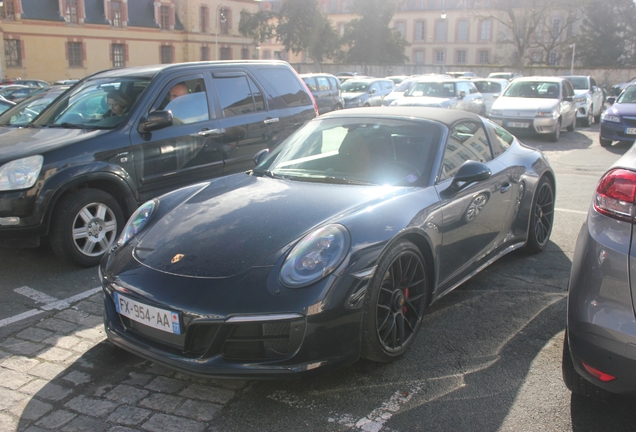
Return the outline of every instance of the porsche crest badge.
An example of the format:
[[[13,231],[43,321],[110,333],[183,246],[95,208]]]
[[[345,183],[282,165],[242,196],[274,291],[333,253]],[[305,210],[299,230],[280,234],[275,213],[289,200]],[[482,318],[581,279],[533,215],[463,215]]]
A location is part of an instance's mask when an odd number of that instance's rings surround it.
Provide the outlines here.
[[[171,260],[171,264],[174,264],[180,261],[184,256],[184,254],[176,254]]]

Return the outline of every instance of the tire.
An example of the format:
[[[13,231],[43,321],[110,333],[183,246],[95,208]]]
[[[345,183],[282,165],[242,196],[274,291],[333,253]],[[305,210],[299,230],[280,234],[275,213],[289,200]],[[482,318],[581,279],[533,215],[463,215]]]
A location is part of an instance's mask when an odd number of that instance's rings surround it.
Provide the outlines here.
[[[554,132],[548,135],[548,140],[552,142],[558,142],[560,137],[561,129],[561,121],[559,118],[557,125],[557,126]]]
[[[604,139],[601,137],[599,137],[599,142],[602,147],[609,147],[612,145],[613,141],[611,140]]]
[[[543,177],[539,182],[533,198],[526,244],[525,251],[530,254],[541,252],[546,246],[550,237],[554,219],[554,208],[555,208],[553,183],[547,178]]]
[[[579,375],[574,367],[573,360],[569,348],[568,336],[566,331],[563,344],[562,369],[563,380],[567,388],[573,393],[582,396],[589,397],[596,400],[606,400],[613,394],[595,385]]]
[[[486,107],[482,105],[482,106],[480,110],[479,115],[483,117],[486,117]]]
[[[342,105],[338,104],[336,104],[333,109],[333,111],[335,111],[343,109]]]
[[[588,111],[587,113],[587,117],[584,119],[583,120],[583,124],[588,127],[593,125],[594,121],[593,110],[594,109],[592,105]]]
[[[370,107],[370,104],[369,103],[366,103],[362,106],[366,108]]]
[[[370,282],[363,306],[361,356],[369,360],[380,362],[394,361],[403,355],[412,344],[415,339],[430,299],[431,290],[425,261],[419,249],[412,242],[400,240],[389,248],[379,261],[375,274]]]
[[[576,116],[575,116],[571,124],[571,125],[568,126],[567,129],[568,132],[573,132],[575,130],[576,126]]]
[[[49,237],[52,248],[57,256],[64,261],[88,267],[97,265],[114,242],[121,231],[125,222],[124,216],[119,204],[110,194],[98,189],[81,189],[64,196],[55,207]]]

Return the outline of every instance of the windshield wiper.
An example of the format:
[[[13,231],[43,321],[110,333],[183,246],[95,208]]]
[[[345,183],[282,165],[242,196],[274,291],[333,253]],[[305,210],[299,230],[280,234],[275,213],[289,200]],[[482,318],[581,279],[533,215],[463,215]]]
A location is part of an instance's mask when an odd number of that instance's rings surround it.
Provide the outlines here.
[[[66,128],[72,128],[81,129],[86,127],[85,125],[66,122],[64,122],[60,124],[53,124],[49,125],[49,128],[59,128],[57,127]]]
[[[255,169],[251,171],[252,173],[258,176],[265,176],[276,179],[283,179],[286,177],[276,174],[269,170],[257,170]]]

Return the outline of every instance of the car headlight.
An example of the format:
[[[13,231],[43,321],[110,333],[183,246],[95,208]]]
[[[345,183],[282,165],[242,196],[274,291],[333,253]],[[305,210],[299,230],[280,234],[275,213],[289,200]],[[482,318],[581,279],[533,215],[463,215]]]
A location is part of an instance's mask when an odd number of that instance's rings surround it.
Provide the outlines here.
[[[344,259],[349,249],[350,239],[348,231],[342,225],[332,224],[320,228],[305,236],[291,251],[283,264],[280,274],[280,280],[283,285],[290,288],[300,288],[313,283],[331,274]]]
[[[37,180],[43,164],[43,156],[39,155],[35,155],[26,158],[14,160],[5,164],[0,167],[0,191],[7,191],[12,190],[27,189],[33,186]]]
[[[138,208],[132,215],[123,229],[117,243],[119,247],[123,246],[141,231],[151,218],[159,203],[158,199],[153,199],[148,201]]]
[[[350,106],[351,105],[357,106],[360,105],[361,101],[360,99],[350,99],[349,102]]]
[[[536,116],[538,117],[542,117],[546,118],[548,117],[557,118],[558,116],[558,112],[550,110],[551,111],[537,111]]]
[[[585,96],[574,97],[574,102],[577,104],[584,104],[587,102],[588,98]]]
[[[491,109],[490,112],[490,116],[503,116],[503,110],[499,109]]]
[[[603,121],[619,123],[621,122],[621,120],[620,116],[612,115],[607,113],[603,113],[601,117]]]

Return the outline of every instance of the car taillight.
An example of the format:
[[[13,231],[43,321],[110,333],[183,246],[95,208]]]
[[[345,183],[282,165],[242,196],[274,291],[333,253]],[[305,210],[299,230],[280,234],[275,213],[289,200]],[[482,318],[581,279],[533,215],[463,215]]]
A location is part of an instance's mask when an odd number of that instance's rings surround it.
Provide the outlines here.
[[[298,78],[303,86],[304,86],[306,93],[308,94],[312,101],[316,116],[319,116],[319,112],[317,104],[314,97],[309,88],[303,79],[301,79],[299,75]]]
[[[596,211],[607,216],[632,223],[634,222],[634,212],[636,201],[636,172],[631,171],[624,169],[615,169],[605,174],[598,183],[594,200],[594,207]]]

